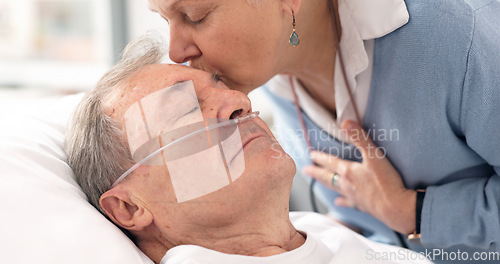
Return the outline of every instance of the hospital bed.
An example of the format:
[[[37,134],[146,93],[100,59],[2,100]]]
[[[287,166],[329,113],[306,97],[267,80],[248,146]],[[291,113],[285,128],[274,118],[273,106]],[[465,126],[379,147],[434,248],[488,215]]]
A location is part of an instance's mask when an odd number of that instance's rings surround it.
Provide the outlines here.
[[[88,203],[84,194],[77,184],[70,168],[65,162],[66,156],[63,150],[65,127],[70,114],[81,98],[82,94],[67,96],[50,101],[50,105],[22,113],[2,112],[0,138],[0,198],[2,202],[2,216],[0,220],[0,263],[38,263],[49,264],[70,263],[74,264],[105,263],[153,263],[124,234]]]
[[[0,198],[3,202],[2,215],[0,219],[1,236],[0,245],[0,263],[45,263],[49,264],[70,263],[74,264],[105,263],[153,263],[120,230],[107,220],[93,207],[88,203],[84,194],[76,182],[73,174],[66,162],[66,155],[63,149],[66,124],[73,110],[84,94],[64,96],[10,100],[6,98],[0,98],[0,157]],[[310,205],[308,201],[307,184],[294,184],[291,206],[292,210],[308,210]],[[253,107],[261,109],[264,103]]]

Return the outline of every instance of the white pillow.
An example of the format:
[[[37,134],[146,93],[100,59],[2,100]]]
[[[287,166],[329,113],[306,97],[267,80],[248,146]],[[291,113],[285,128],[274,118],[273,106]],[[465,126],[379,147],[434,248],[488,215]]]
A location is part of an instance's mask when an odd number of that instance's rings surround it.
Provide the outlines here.
[[[86,197],[76,182],[73,174],[66,162],[66,155],[63,150],[64,136],[67,120],[84,94],[63,97],[51,106],[30,115],[16,116],[1,120],[0,139],[0,198],[3,206],[0,221],[0,263],[45,263],[49,264],[66,263],[80,263],[84,264],[97,263],[153,263],[117,228],[88,203]]]

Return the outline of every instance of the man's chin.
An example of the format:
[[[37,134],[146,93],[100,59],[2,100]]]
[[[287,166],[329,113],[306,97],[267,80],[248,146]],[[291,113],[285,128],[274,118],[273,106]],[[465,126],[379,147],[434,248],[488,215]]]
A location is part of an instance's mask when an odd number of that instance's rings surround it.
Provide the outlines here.
[[[248,157],[250,161],[246,163],[247,169],[254,167],[264,174],[275,179],[282,179],[293,180],[296,170],[296,166],[292,158],[287,154],[283,151],[279,151],[276,149],[271,149],[262,149],[256,153],[249,153],[249,155],[255,155],[255,154],[259,155],[259,159],[252,159],[252,156]],[[247,158],[245,155],[245,159]]]

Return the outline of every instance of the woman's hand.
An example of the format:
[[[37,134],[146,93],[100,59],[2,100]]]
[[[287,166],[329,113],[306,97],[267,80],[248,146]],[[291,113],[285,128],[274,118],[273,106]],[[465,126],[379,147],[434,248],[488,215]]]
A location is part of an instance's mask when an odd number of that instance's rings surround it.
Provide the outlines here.
[[[335,200],[335,205],[357,208],[372,215],[383,222],[391,228],[403,234],[412,233],[415,229],[415,221],[416,191],[406,189],[399,174],[385,156],[384,152],[374,144],[363,128],[353,121],[348,120],[342,123],[342,129],[346,132],[350,142],[358,148],[362,155],[363,159],[362,163],[349,161],[321,152],[315,151],[311,152],[311,157],[317,166],[313,165],[305,167],[303,172],[342,195]],[[335,186],[333,186],[332,178],[335,172],[338,176]]]

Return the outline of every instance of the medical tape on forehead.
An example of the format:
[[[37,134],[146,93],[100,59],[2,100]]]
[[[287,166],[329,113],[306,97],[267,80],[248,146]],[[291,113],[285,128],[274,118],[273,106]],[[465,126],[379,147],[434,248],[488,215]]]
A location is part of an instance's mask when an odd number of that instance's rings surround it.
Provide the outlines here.
[[[182,119],[190,110],[189,118],[183,118],[189,123],[203,122],[203,118],[192,81],[188,81],[173,85],[150,94],[131,105],[126,112],[124,117],[126,134],[132,156],[139,147],[164,133],[185,125]],[[192,109],[198,109],[193,112]]]
[[[241,176],[245,168],[241,138],[238,123],[257,116],[259,112],[237,119],[226,120],[216,119],[204,119],[198,102],[192,81],[188,81],[171,86],[153,93],[141,99],[129,107],[125,115],[125,129],[132,157],[136,164],[129,169],[114,182],[113,187],[141,165],[160,166],[166,167],[178,202],[182,202],[197,198],[217,190],[229,184]]]

